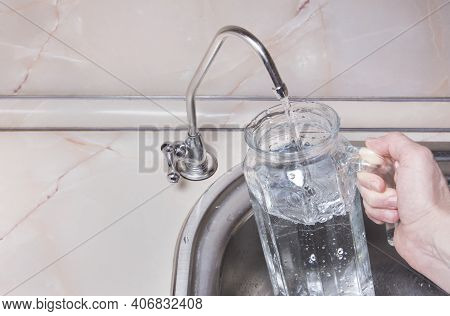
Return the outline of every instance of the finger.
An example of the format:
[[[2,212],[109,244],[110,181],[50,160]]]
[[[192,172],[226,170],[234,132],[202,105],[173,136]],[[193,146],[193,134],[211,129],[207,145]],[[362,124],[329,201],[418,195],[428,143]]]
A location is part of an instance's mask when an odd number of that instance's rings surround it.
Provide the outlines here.
[[[382,223],[395,223],[399,221],[399,215],[397,210],[385,209],[375,208],[365,203],[364,205],[367,216],[376,222],[377,224]]]
[[[407,137],[403,133],[394,132],[378,138],[368,139],[366,141],[366,146],[380,155],[384,156],[391,157],[395,160],[402,162],[400,163],[407,161],[407,156],[411,156],[412,152],[416,151],[418,147],[422,147]]]
[[[397,183],[398,177],[398,173],[397,171],[399,167],[399,165],[398,161],[395,161],[394,164],[395,171],[394,174],[394,182]]]
[[[359,190],[365,202],[372,207],[376,208],[389,209],[397,209],[397,194],[395,189],[388,188],[382,193],[370,190],[363,186],[358,186]]]
[[[383,179],[377,175],[372,173],[366,172],[359,172],[357,175],[358,183],[368,189],[371,190],[378,192],[384,192],[386,188],[386,185]]]
[[[376,219],[371,216],[366,212],[367,217],[373,222],[378,225],[384,224],[385,223]]]
[[[371,206],[369,205],[364,201],[363,202],[364,210],[368,218],[374,222],[374,223],[380,225],[385,223],[381,220],[374,218],[371,214],[374,212],[369,212],[369,209],[371,209]]]

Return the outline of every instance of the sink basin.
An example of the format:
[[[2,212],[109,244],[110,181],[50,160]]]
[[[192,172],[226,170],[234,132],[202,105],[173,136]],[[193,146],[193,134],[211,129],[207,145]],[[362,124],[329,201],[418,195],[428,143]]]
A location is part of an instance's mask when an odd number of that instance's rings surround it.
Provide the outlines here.
[[[265,260],[257,231],[241,166],[236,166],[216,181],[202,196],[192,210],[181,233],[177,247],[172,290],[173,295],[273,295]],[[386,241],[384,225],[377,225],[365,218],[365,226],[376,295],[445,295],[446,293],[433,283],[410,267]]]

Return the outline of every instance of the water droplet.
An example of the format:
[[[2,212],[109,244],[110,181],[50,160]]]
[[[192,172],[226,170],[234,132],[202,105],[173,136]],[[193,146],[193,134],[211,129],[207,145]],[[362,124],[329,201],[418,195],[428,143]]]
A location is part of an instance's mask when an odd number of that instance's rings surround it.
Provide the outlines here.
[[[316,261],[316,257],[315,254],[311,254],[308,261],[309,261],[310,264],[312,264]]]
[[[342,248],[338,248],[336,252],[336,256],[340,261],[343,257],[343,250]]]
[[[324,244],[321,248],[321,249],[325,249],[325,245]]]

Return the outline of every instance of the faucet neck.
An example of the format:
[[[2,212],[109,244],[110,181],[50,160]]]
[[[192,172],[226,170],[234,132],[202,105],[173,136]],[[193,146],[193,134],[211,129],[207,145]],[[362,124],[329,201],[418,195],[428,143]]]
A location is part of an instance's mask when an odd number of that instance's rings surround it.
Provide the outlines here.
[[[195,96],[198,88],[210,66],[226,38],[230,37],[235,37],[241,39],[249,45],[257,54],[261,59],[267,70],[273,82],[274,86],[273,90],[277,98],[281,99],[288,96],[288,91],[284,82],[282,81],[274,62],[269,53],[262,43],[250,32],[238,26],[225,26],[219,30],[210,45],[207,51],[199,65],[188,87],[186,95],[186,104],[187,116],[189,124],[188,136],[195,136],[198,134],[198,130],[196,116]]]

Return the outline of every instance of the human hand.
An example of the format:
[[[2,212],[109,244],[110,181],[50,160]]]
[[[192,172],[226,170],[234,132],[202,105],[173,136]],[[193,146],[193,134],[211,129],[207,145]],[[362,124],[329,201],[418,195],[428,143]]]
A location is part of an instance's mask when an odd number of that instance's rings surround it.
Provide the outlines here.
[[[411,266],[429,278],[448,292],[450,292],[450,194],[447,183],[430,150],[414,142],[401,133],[391,133],[379,138],[366,140],[366,146],[377,153],[394,161],[396,189],[388,188],[382,178],[372,173],[362,172],[358,173],[358,187],[362,196],[367,216],[379,225],[384,222],[393,223],[401,221],[395,230],[394,239],[396,250]]]

